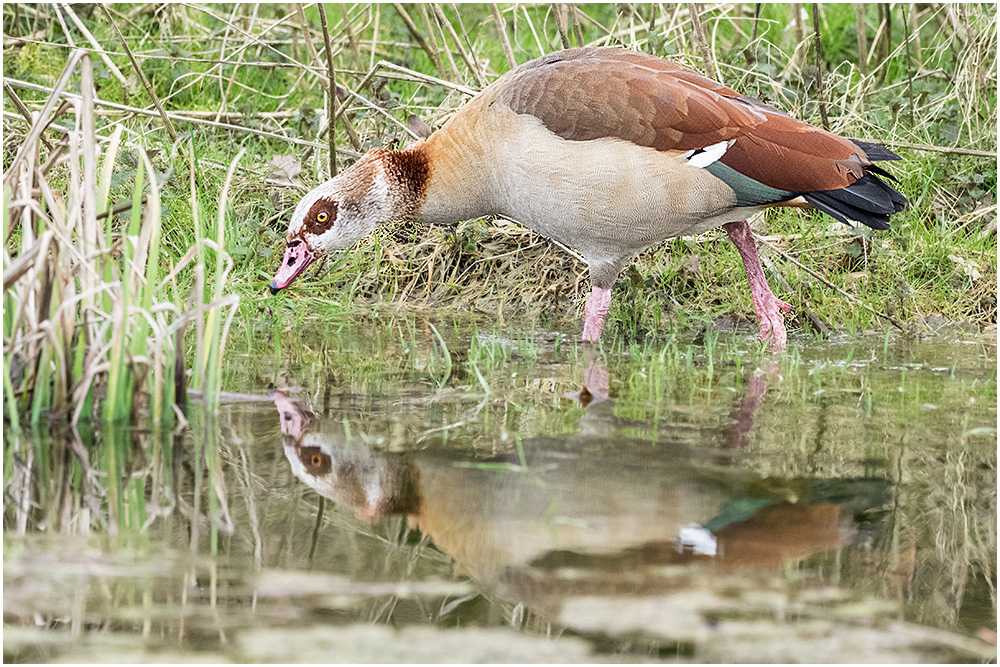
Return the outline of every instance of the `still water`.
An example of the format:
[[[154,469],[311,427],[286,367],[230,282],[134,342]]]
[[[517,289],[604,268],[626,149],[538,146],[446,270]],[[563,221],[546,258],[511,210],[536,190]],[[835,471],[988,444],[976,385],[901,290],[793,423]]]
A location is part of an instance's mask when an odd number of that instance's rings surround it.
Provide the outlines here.
[[[996,341],[970,334],[920,339],[892,336],[793,342],[790,352],[771,359],[742,334],[704,335],[688,343],[671,339],[592,352],[563,334],[454,321],[397,317],[297,327],[272,334],[265,349],[233,342],[227,360],[225,403],[218,417],[206,417],[197,402],[186,408],[186,423],[156,428],[51,429],[4,436],[4,656],[7,661],[587,662],[592,661],[996,661]]]

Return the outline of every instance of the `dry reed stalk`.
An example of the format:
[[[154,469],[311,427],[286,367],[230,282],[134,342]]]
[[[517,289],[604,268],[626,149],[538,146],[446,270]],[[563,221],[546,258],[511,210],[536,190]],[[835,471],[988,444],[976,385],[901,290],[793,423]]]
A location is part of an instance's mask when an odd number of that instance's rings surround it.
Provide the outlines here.
[[[573,32],[576,39],[577,46],[581,47],[584,46],[584,38],[581,23],[578,18],[578,17],[581,12],[576,8],[575,3],[568,3],[567,6],[570,11],[570,20]],[[650,29],[651,31],[655,23],[651,22]]]
[[[325,8],[320,4],[319,15],[324,40],[328,77],[328,121],[327,132],[329,147],[329,172],[331,177],[337,176],[337,152],[335,136],[335,126],[337,103],[337,95],[336,74],[334,66],[331,41],[327,23]]]
[[[359,42],[353,30],[351,21],[347,11],[346,5],[340,5],[342,19],[341,24],[347,36],[349,45],[351,50],[352,63],[354,67],[359,68],[361,65],[361,58]]]
[[[427,84],[438,85],[473,97],[477,92],[476,90],[467,86],[447,81],[428,75],[413,70],[388,61],[380,61],[375,68],[365,79],[369,79],[377,74],[384,76],[379,74],[380,70],[387,70],[405,75],[401,77],[393,77]]]
[[[485,88],[488,82],[480,71],[475,59],[473,55],[468,51],[438,2],[430,4],[442,28],[446,29],[460,55],[480,88]]]
[[[868,78],[867,38],[865,16],[865,3],[855,3],[855,24],[859,57],[857,62],[863,78]]]
[[[128,44],[107,8],[102,3],[97,6],[99,6],[104,13],[113,31],[120,42],[129,58],[135,72],[140,79],[148,95],[153,102],[162,121],[172,141],[177,141],[177,135],[169,118],[159,99],[138,63]]]
[[[488,3],[503,51],[509,69],[514,69],[517,65],[507,33],[507,28],[506,23],[496,3]]]
[[[29,124],[33,124],[34,120],[24,103],[9,84],[4,83],[3,86],[4,91],[11,100],[17,110],[21,115]],[[48,148],[52,148],[49,144]]]
[[[94,85],[93,73],[89,56],[81,56],[81,108],[80,112],[84,169],[83,176],[82,217],[80,224],[81,251],[84,257],[88,257],[100,250],[102,245],[97,218],[97,206],[96,195],[98,191],[97,170],[97,149],[95,143],[96,125],[94,115],[96,92]],[[91,360],[95,357],[98,331],[97,324],[93,321],[92,310],[95,304],[93,296],[100,284],[97,270],[81,272],[81,290],[86,296],[81,303],[81,312],[83,339],[80,343],[84,350],[84,360]],[[73,205],[70,209],[71,214],[82,209]],[[74,158],[71,163],[75,166],[79,162]],[[71,140],[71,145],[75,146],[76,142]],[[109,154],[114,149],[109,147]]]
[[[538,57],[543,55],[548,51],[543,46],[539,38],[538,34],[525,6],[521,5],[520,7],[534,39],[538,50]],[[516,21],[515,23],[515,35],[516,33]]]
[[[802,43],[805,39],[804,25],[802,19],[802,7],[801,3],[790,3],[789,7],[790,9],[794,34],[795,43],[798,44]]]
[[[760,19],[761,3],[756,3],[755,11],[751,30],[750,44],[744,54],[747,60],[748,67],[752,65],[756,62],[756,51]]]
[[[370,49],[368,63],[369,70],[373,67],[375,62],[376,50],[379,44],[379,32],[381,20],[381,14],[380,5],[376,4],[369,4],[368,7],[369,14],[374,13],[374,18],[372,32],[372,36],[370,40]]]
[[[570,43],[568,29],[568,9],[565,3],[552,3],[551,7],[552,11],[556,18],[558,32],[561,44],[563,49],[570,49]]]
[[[909,115],[909,124],[911,128],[915,125],[913,85],[913,75],[912,60],[910,54],[910,25],[911,17],[907,14],[903,18],[904,32],[904,43],[906,47],[907,92]]]
[[[433,32],[431,31],[429,35],[431,43],[427,41],[403,5],[397,2],[393,2],[393,7],[403,21],[412,37],[416,40],[420,48],[425,52],[432,63],[435,69],[439,74],[443,73],[440,57],[435,43],[433,46]],[[426,17],[425,19],[425,25],[427,25]]]
[[[700,16],[701,8],[700,4],[696,3],[689,3],[689,9],[692,25],[692,33],[696,44],[701,52],[704,65],[707,74],[719,81],[722,80],[707,40]]]
[[[438,57],[438,62],[444,62],[440,60],[440,54],[443,50],[447,59],[450,72],[446,73],[443,68],[438,70],[443,76],[448,76],[453,82],[460,82],[461,78],[450,51],[444,41],[444,49],[439,48],[435,27],[439,32],[441,29],[437,22],[436,18],[428,10],[429,3],[420,3],[419,6],[421,14],[421,18],[427,32],[426,34],[431,48]]]
[[[822,125],[824,129],[829,130],[830,126],[827,110],[826,93],[824,88],[822,72],[823,60],[819,13],[819,3],[812,3],[812,15],[814,34],[814,54],[815,76],[815,83],[817,91],[817,101],[819,106]]]
[[[55,11],[56,18],[70,47],[75,50],[78,47],[73,39],[72,34],[65,22],[62,13],[62,7],[58,4],[54,4],[53,8]]]
[[[302,34],[309,57],[308,61],[310,66],[316,66],[318,62],[318,54],[312,41],[312,36],[310,33],[310,28],[306,19],[302,3],[295,3],[294,6],[299,23],[299,28]]]
[[[12,331],[21,333],[22,323],[26,324],[27,333],[12,340],[11,349],[16,350],[20,344],[26,347],[24,355],[29,370],[32,361],[36,360],[38,353],[38,347],[30,341],[37,328],[34,319],[37,296],[35,287],[41,283],[38,277],[41,271],[51,243],[54,232],[50,230],[38,238],[33,213],[33,207],[26,204],[32,201],[32,194],[34,190],[34,175],[37,152],[33,150],[26,153],[19,167],[17,190],[22,205],[20,219],[22,233],[21,244],[21,253],[34,249],[34,257],[29,266],[30,273],[25,272],[26,276],[20,283],[20,288],[15,303]]]
[[[3,86],[4,91],[15,107],[22,118],[30,127],[34,122],[30,112],[12,87],[5,82]],[[52,151],[52,145],[43,135],[39,138],[45,146],[47,150]],[[4,113],[10,113],[5,111]]]
[[[891,31],[892,27],[891,14],[886,11],[886,5],[880,4],[876,4],[877,8],[879,20],[879,25],[871,45],[868,56],[868,63],[870,67],[873,58],[877,58],[878,62],[883,65],[889,61],[891,57],[892,43]],[[876,82],[881,83],[885,78],[885,72],[880,66]]]

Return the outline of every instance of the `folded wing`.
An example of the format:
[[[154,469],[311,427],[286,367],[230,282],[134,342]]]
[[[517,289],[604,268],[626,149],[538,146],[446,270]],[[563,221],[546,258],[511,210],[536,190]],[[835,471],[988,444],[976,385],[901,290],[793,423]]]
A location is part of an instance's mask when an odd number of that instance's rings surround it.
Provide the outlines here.
[[[871,162],[900,158],[883,147],[844,138],[794,119],[772,107],[746,96],[680,65],[641,53],[609,48],[579,48],[542,57],[510,74],[514,77],[492,103],[502,102],[518,113],[535,115],[549,131],[567,140],[582,141],[610,137],[663,151],[676,151],[733,187],[739,205],[753,206],[781,204],[802,196],[809,204],[843,222],[856,221],[880,229],[888,227],[888,216],[903,209],[907,202],[903,196],[878,176],[891,176]],[[715,159],[702,154],[709,150],[722,153]]]

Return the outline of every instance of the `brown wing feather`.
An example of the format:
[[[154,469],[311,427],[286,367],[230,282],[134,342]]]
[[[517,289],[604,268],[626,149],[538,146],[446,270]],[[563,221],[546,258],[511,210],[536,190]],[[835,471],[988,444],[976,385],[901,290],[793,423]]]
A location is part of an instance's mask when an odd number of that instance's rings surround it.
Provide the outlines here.
[[[685,151],[702,148],[726,140],[735,140],[720,162],[748,177],[776,189],[797,192],[845,188],[864,175],[863,167],[870,163],[862,149],[846,139],[794,119],[758,101],[743,97],[729,88],[680,65],[645,54],[614,48],[580,48],[560,52],[532,61],[511,72],[493,101],[505,102],[513,111],[538,117],[548,130],[568,140],[590,140],[610,136],[662,151]]]

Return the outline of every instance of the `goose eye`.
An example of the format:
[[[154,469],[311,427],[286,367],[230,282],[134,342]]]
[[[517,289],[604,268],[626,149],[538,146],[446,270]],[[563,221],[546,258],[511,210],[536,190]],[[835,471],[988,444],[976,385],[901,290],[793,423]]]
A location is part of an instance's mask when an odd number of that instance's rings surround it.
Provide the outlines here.
[[[317,454],[313,454],[311,457],[311,464],[315,467],[319,467],[322,463],[322,459],[321,455]]]
[[[329,218],[329,214],[325,211],[320,211],[317,215],[317,221],[321,223],[325,223],[328,219]]]

